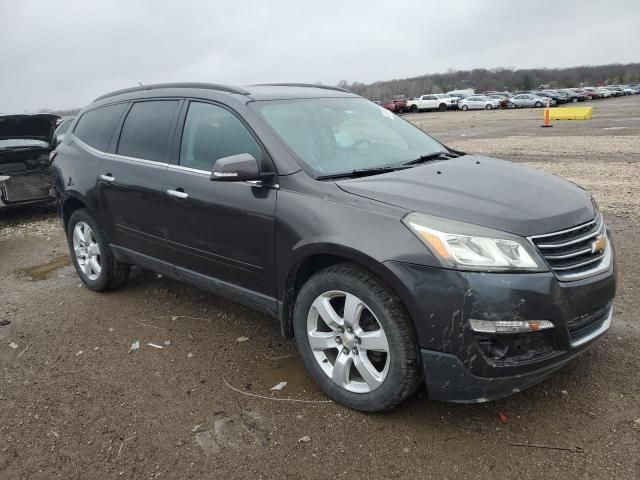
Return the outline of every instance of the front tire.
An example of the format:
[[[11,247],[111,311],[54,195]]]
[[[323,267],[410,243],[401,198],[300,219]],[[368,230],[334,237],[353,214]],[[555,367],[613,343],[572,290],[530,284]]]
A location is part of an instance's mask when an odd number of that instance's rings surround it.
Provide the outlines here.
[[[400,300],[374,277],[357,266],[345,263],[331,266],[313,275],[303,286],[298,295],[294,308],[294,331],[299,352],[307,369],[323,390],[336,401],[351,408],[366,412],[386,411],[396,406],[414,392],[422,378],[422,370],[418,349],[410,320]]]
[[[543,106],[541,102],[536,102],[535,105],[535,107],[539,108]]]
[[[84,209],[79,209],[72,214],[67,227],[67,239],[73,264],[82,282],[90,289],[94,291],[105,291],[117,288],[123,285],[129,277],[129,266],[116,260],[103,232],[91,215]]]
[[[469,107],[466,105],[464,105],[460,108],[464,111],[467,111]]]
[[[485,108],[487,109],[485,110],[492,110],[492,106],[491,104],[487,104]]]

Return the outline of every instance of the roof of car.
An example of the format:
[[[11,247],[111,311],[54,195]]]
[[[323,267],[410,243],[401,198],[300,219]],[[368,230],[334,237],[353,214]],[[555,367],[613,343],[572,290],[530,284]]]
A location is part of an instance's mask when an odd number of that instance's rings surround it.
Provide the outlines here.
[[[105,94],[95,99],[93,102],[117,96],[135,94],[136,92],[147,93],[152,90],[158,90],[158,94],[164,93],[161,91],[181,89],[185,90],[185,95],[190,91],[196,90],[200,92],[208,90],[219,93],[235,94],[257,100],[269,100],[303,98],[344,97],[353,97],[357,95],[338,87],[299,83],[280,83],[251,85],[242,87],[208,83],[166,83],[162,84],[144,85],[124,89]]]

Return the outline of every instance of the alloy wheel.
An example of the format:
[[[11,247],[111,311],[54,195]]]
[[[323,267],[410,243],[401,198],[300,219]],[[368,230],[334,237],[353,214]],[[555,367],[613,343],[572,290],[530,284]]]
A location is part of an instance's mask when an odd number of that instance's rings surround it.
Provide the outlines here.
[[[314,357],[321,369],[334,383],[351,392],[358,393],[369,393],[382,385],[388,374],[390,362],[390,348],[384,329],[371,310],[363,301],[354,295],[343,291],[328,291],[317,297],[312,304],[307,317],[307,338]]]
[[[77,262],[80,269],[90,280],[96,280],[99,276],[102,270],[100,249],[93,231],[87,223],[83,222],[78,222],[75,226],[73,232],[73,246]]]

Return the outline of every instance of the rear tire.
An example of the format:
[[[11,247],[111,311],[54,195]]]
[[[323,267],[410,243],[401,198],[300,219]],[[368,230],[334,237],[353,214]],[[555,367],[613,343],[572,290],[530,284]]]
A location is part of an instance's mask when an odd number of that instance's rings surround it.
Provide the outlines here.
[[[413,113],[417,113],[418,112],[418,108],[417,105],[413,105],[409,108],[409,112]]]
[[[79,209],[72,214],[67,227],[67,239],[73,264],[81,280],[92,291],[105,291],[115,289],[123,285],[128,279],[130,266],[116,260],[103,232],[97,223],[86,209]]]
[[[485,108],[487,109],[485,110],[492,110],[492,108],[493,108],[491,104],[487,104]]]
[[[443,112],[447,110],[447,105],[443,103],[439,105],[438,110],[441,112]]]
[[[534,106],[539,108],[543,106],[541,102],[537,102],[534,104],[536,105]]]
[[[357,266],[348,262],[331,266],[315,274],[304,284],[297,297],[294,308],[294,331],[298,349],[307,369],[323,390],[337,402],[351,408],[365,412],[380,412],[393,408],[415,391],[422,379],[422,368],[417,344],[409,317],[400,300],[374,277]]]
[[[464,111],[467,111],[469,107],[466,105],[464,105],[460,108]]]

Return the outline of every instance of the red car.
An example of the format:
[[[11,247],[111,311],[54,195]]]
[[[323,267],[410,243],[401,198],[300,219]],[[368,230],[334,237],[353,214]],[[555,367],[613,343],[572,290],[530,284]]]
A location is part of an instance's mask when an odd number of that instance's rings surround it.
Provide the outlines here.
[[[393,101],[382,105],[384,109],[385,108],[395,113],[402,113],[407,111],[407,103],[406,99],[398,99],[397,100],[393,100]]]

